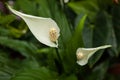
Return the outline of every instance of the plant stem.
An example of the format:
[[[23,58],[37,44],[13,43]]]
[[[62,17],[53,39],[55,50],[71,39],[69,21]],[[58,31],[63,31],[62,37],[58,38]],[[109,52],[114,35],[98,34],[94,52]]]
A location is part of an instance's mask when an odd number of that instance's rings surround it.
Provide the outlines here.
[[[55,47],[57,58],[57,60],[55,60],[56,66],[58,70],[59,74],[60,76],[64,70],[62,63],[62,60],[57,47],[56,49]]]

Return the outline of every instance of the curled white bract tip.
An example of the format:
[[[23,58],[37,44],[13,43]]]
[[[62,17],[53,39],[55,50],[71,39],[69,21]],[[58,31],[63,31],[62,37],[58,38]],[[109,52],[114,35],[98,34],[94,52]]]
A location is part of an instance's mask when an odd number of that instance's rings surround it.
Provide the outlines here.
[[[70,1],[68,0],[64,0],[64,3],[68,3]]]
[[[111,47],[111,45],[106,45],[102,46],[94,48],[78,48],[76,52],[77,59],[77,63],[82,66],[87,64],[90,57],[97,51],[101,49],[105,49],[106,48]]]
[[[58,26],[55,21],[50,18],[46,18],[34,16],[25,14],[21,12],[17,11],[13,9],[8,5],[8,7],[10,11],[18,16],[19,16],[25,21],[28,26],[30,30],[37,39],[42,43],[48,46],[53,47],[58,47],[58,38],[60,34],[59,35],[60,31],[60,30]],[[55,30],[51,32],[51,29],[53,29]]]

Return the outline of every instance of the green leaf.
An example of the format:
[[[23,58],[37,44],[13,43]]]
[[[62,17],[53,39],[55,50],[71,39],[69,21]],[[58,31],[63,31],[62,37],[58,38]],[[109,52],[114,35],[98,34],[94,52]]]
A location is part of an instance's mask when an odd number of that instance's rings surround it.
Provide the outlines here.
[[[83,47],[84,46],[83,42],[83,38],[82,33],[83,29],[86,19],[87,15],[81,15],[83,16],[79,18],[79,21],[72,36],[70,40],[69,41],[68,43],[67,41],[67,46],[65,54],[63,53],[62,57],[64,57],[62,58],[66,60],[64,62],[65,70],[68,71],[73,69],[73,66],[76,67],[74,66],[76,63],[76,51],[78,47]],[[72,60],[71,58],[72,55]],[[71,65],[72,65],[72,66],[68,66]]]
[[[79,47],[83,47],[84,46],[83,42],[83,38],[82,34],[85,23],[87,15],[83,15],[78,24],[76,28],[72,38],[73,42],[74,43],[76,43],[72,45]],[[78,43],[79,43],[79,44],[78,45]]]
[[[95,1],[83,0],[85,1],[80,1],[72,2],[68,3],[68,6],[71,7],[74,12],[79,15],[79,14],[84,13],[88,15],[88,16],[91,20],[94,19],[95,15],[96,17],[96,12],[100,10],[99,9]]]
[[[0,21],[1,19],[0,24],[4,25],[8,25],[9,24],[15,20],[15,17],[12,15],[4,15],[6,16],[0,15]]]
[[[19,38],[24,34],[25,34],[27,30],[26,27],[24,26],[26,28],[23,29],[19,29],[15,28],[12,26],[6,25],[8,26],[3,27],[5,26],[0,26],[0,35],[3,36],[7,36],[12,37]]]
[[[109,51],[109,55],[112,57],[118,57],[119,55],[119,51],[117,50],[118,48],[117,49],[118,46],[115,34],[114,30],[112,30],[110,34],[112,35],[109,35],[108,41],[109,42],[107,43],[112,45],[112,47]]]
[[[2,26],[0,26],[0,35],[3,36],[10,36],[11,35],[10,30],[6,29]]]
[[[56,4],[54,5],[49,6],[51,7],[50,10],[51,8],[51,13],[52,17],[57,23],[60,29],[60,35],[61,33],[59,41],[60,47],[61,48],[64,50],[68,44],[67,44],[70,39],[72,35],[71,32],[72,34],[71,28],[71,26],[72,28],[71,23],[69,23],[67,18],[63,10],[60,8],[59,7],[57,4],[57,1],[55,0],[51,0],[53,1],[49,1],[49,4]]]
[[[70,49],[77,51],[75,50],[79,47],[84,47],[83,39],[83,35],[82,34],[85,23],[87,15],[82,15],[84,16],[80,17],[79,21],[76,27],[72,37],[71,38],[71,39],[68,44],[68,48],[70,48],[69,51]],[[72,47],[73,48],[71,48],[71,47]]]
[[[12,26],[7,26],[10,31],[10,34],[12,37],[19,38],[27,32],[27,30],[26,26],[22,25],[25,27],[23,29],[19,29],[15,28]]]
[[[104,61],[104,62],[98,65],[93,69],[91,74],[89,74],[89,76],[84,80],[104,80],[106,74],[108,69],[109,63],[108,61]]]
[[[28,57],[35,54],[37,49],[37,47],[36,47],[31,43],[30,43],[23,41],[16,40],[5,37],[0,37],[0,44],[2,45],[10,48],[21,53],[23,55],[27,57]]]
[[[83,38],[84,46],[87,48],[91,48],[93,44],[93,35],[94,25],[89,23],[88,18],[85,23],[85,25],[83,31],[83,36],[82,34]],[[89,39],[89,40],[88,41],[88,39]]]
[[[119,28],[120,22],[120,6],[116,5],[112,8],[112,16],[115,16],[112,18],[113,22],[113,27],[115,31],[114,30],[115,34],[117,43],[117,49],[119,54],[120,52],[120,26]]]
[[[0,68],[0,80],[10,80],[11,76],[12,75],[7,72],[8,71],[3,70],[6,69],[4,68],[1,70]]]
[[[110,23],[112,23],[110,19],[110,17],[107,13],[103,11],[104,12],[99,12],[96,18],[95,27],[94,26],[93,36],[92,43],[92,47],[100,46],[101,45],[110,44],[114,46],[115,44],[112,43],[116,43],[114,39],[114,41],[108,41],[112,38],[109,36],[112,36],[112,24]],[[90,60],[89,64],[91,65],[89,66],[92,66],[99,60],[103,53],[103,50],[100,51],[93,56]]]
[[[15,74],[16,75],[12,77],[11,80],[56,80],[56,74],[55,73],[51,71],[46,68],[42,67],[43,68],[32,69],[24,70]]]
[[[9,66],[12,65],[15,63],[11,63],[11,61],[9,57],[8,56],[9,52],[8,54],[7,52],[0,49],[0,80],[10,80],[11,77],[14,71],[14,68]]]
[[[36,0],[36,3],[38,3],[38,9],[37,7],[38,14],[39,16],[44,17],[52,17],[51,14],[52,14],[50,10],[50,5],[49,5],[47,0]],[[54,1],[55,0],[53,0],[53,1]],[[52,5],[51,4],[51,6],[52,6]]]
[[[35,1],[28,0],[20,1],[22,0],[17,0],[15,3],[16,8],[17,7],[24,12],[30,14],[36,15],[37,13],[37,7]]]
[[[77,77],[73,74],[71,74],[71,75],[60,78],[60,80],[77,80]]]

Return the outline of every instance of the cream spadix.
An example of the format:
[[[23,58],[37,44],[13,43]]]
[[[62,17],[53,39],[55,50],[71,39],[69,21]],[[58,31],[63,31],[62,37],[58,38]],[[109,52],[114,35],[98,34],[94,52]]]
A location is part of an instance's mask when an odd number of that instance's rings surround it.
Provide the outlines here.
[[[106,48],[111,47],[111,45],[106,45],[102,46],[94,48],[78,48],[76,52],[77,59],[77,63],[82,66],[87,64],[90,57],[97,51],[101,49],[105,49]]]
[[[46,18],[34,16],[25,14],[21,12],[17,11],[13,9],[8,5],[8,7],[10,11],[18,16],[19,16],[25,21],[28,26],[30,30],[37,39],[42,43],[48,46],[53,47],[58,47],[58,38],[60,34],[59,35],[60,30],[58,26],[55,21],[50,18]]]

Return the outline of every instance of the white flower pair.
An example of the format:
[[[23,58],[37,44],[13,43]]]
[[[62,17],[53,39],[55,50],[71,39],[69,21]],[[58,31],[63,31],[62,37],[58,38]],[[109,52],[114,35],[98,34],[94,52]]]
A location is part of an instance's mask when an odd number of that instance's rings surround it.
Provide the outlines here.
[[[53,47],[58,47],[58,38],[60,35],[60,30],[58,26],[55,21],[50,18],[46,18],[38,17],[30,15],[25,14],[20,12],[13,9],[8,5],[9,10],[15,14],[21,17],[26,23],[33,34],[40,42],[48,46]],[[77,59],[77,63],[80,65],[84,65],[88,63],[88,59],[97,51],[101,49],[105,49],[106,48],[111,47],[111,45],[105,45],[100,47],[94,48],[78,48],[76,52]]]

